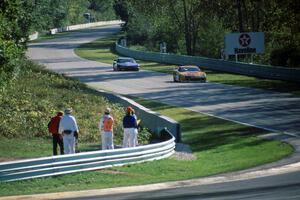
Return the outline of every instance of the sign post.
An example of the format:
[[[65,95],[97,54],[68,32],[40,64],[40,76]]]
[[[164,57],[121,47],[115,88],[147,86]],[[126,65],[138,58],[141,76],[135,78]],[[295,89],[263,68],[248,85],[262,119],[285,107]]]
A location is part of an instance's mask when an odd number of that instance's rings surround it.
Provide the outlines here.
[[[225,54],[228,55],[235,55],[236,61],[238,60],[238,55],[243,54],[251,54],[251,62],[253,62],[253,54],[263,54],[265,50],[264,39],[264,33],[262,32],[248,32],[246,33],[230,33],[225,35]]]

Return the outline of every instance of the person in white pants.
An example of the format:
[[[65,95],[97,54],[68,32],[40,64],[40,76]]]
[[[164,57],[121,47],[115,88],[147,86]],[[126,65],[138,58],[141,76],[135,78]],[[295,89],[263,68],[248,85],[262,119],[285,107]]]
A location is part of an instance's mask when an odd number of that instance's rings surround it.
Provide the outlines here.
[[[126,111],[126,114],[124,118],[123,119],[123,125],[124,131],[123,146],[124,148],[131,147],[135,147],[137,142],[136,143],[137,135],[137,121],[135,116],[133,116],[133,111],[132,107],[129,106]]]
[[[104,116],[100,119],[99,126],[99,130],[101,134],[102,144],[102,150],[110,149],[114,149],[113,138],[113,125],[114,121],[112,116],[110,114],[111,110],[110,108],[106,108],[105,113],[104,111]]]
[[[75,117],[71,115],[72,111],[72,109],[66,109],[64,112],[65,114],[61,120],[59,126],[59,133],[63,135],[64,153],[65,154],[74,154],[75,152],[75,138],[76,134],[78,136],[79,131],[77,123]]]
[[[135,142],[135,145],[133,146],[138,146],[138,127],[135,129],[135,140],[134,138]],[[136,114],[135,115],[135,111],[133,108],[132,115],[134,116],[137,121],[137,126],[140,126],[139,125]]]

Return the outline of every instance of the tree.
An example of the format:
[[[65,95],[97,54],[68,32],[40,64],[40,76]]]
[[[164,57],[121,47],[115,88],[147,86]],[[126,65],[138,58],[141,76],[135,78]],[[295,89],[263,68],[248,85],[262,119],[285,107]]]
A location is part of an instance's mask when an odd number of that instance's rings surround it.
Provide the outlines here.
[[[113,7],[114,5],[114,0],[89,0],[90,4],[88,8],[92,14],[92,20],[96,21],[105,20],[109,20],[116,19],[116,17],[115,12]]]
[[[119,16],[121,20],[125,22],[125,26],[128,22],[129,16],[128,10],[128,6],[127,1],[123,0],[115,0],[114,3],[113,7],[117,16]]]
[[[32,19],[31,10],[32,12],[32,2],[30,1],[12,0],[4,0],[0,2],[0,37],[4,40],[11,40],[15,42],[16,44],[20,45],[25,44],[30,28]]]

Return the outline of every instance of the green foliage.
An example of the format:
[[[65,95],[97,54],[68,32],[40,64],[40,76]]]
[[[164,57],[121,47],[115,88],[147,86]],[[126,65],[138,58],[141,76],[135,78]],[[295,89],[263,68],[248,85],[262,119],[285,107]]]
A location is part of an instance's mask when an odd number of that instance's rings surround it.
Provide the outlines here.
[[[291,46],[287,46],[282,48],[273,50],[271,54],[270,59],[271,65],[280,66],[296,67],[300,67],[300,46],[299,48]]]
[[[0,38],[4,40],[8,40],[13,41],[17,44],[22,44],[24,45],[27,39],[31,23],[32,16],[31,13],[32,9],[32,5],[31,1],[13,0],[4,0],[0,2]]]
[[[127,24],[129,16],[128,9],[128,5],[127,1],[123,0],[115,0],[113,7],[115,12],[117,16],[119,16],[121,20],[125,22],[125,24]]]
[[[205,27],[201,27],[199,33],[199,35],[200,41],[197,43],[196,48],[200,55],[202,56],[214,58],[220,58],[221,49],[224,47],[224,35],[226,34],[226,30],[223,26],[223,25],[219,20],[215,19],[209,19]]]
[[[91,19],[93,21],[109,20],[116,19],[116,16],[113,8],[114,2],[114,0],[89,0],[89,4],[88,8],[92,14]]]
[[[89,11],[87,7],[89,6],[89,2],[86,0],[79,0],[73,1],[71,0],[67,0],[68,4],[67,9],[67,23],[70,25],[78,24],[83,23],[87,23],[88,21],[84,18],[83,14]]]
[[[6,85],[13,81],[18,75],[20,70],[20,66],[23,65],[23,59],[22,57],[23,53],[23,49],[17,45],[14,41],[6,40],[2,40],[0,37],[0,92],[4,92]]]
[[[134,19],[127,23],[131,25],[130,28],[131,32],[128,32],[127,37],[131,43],[132,42],[134,44],[145,44],[148,39],[149,35],[149,31],[150,31],[147,27],[151,26],[150,25],[149,21],[144,18],[140,18],[138,19]]]
[[[0,2],[0,88],[1,92],[4,92],[5,86],[11,82],[12,80],[16,78],[19,72],[20,67],[22,64],[22,59],[28,34],[30,27],[31,17],[31,1],[12,0],[12,1],[4,0]]]
[[[24,52],[26,40],[30,27],[31,16],[30,11],[30,1],[13,0],[13,1],[4,0],[0,2],[0,91],[4,96],[5,88],[9,84],[18,76],[23,59]],[[24,11],[28,8],[28,12]]]
[[[141,145],[149,144],[149,142],[152,136],[152,134],[149,129],[142,127],[144,128],[139,129],[138,136],[138,144]]]

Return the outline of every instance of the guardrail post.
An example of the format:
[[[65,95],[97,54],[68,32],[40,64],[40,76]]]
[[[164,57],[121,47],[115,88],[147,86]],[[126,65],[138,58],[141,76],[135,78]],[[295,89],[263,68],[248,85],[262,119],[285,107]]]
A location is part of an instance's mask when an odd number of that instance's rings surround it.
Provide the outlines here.
[[[179,123],[178,122],[176,129],[177,129],[176,134],[177,132],[176,138],[176,142],[178,142],[176,143],[181,142],[181,127]]]

